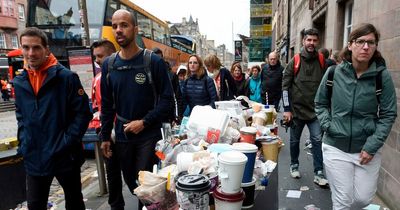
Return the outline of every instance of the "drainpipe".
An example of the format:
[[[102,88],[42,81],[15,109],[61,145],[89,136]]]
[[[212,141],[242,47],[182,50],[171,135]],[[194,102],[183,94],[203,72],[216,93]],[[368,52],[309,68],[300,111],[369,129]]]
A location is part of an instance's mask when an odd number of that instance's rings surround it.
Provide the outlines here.
[[[290,42],[290,33],[291,17],[291,0],[288,0],[288,16],[287,31],[287,35],[286,40],[287,38],[286,49],[286,54],[287,52],[286,60],[286,64],[290,63],[289,62],[289,58]]]

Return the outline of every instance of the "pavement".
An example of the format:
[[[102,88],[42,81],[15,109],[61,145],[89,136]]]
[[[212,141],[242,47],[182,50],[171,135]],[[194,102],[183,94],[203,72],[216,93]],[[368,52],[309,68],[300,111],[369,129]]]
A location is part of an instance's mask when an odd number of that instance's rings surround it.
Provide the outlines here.
[[[16,137],[17,130],[17,126],[15,112],[13,111],[10,111],[6,112],[0,112],[0,140],[3,139],[14,137]]]
[[[301,148],[300,157],[300,171],[302,175],[301,179],[294,179],[290,177],[289,170],[290,160],[289,137],[289,130],[287,134],[281,126],[278,132],[285,144],[279,156],[277,178],[273,180],[277,182],[278,199],[276,199],[279,205],[273,205],[274,209],[285,210],[306,209],[307,206],[313,205],[322,210],[331,209],[331,197],[330,190],[325,188],[321,188],[313,183],[313,175],[312,156],[303,150],[305,140],[309,138],[308,128],[304,129],[300,144]],[[96,164],[94,158],[88,158],[82,169],[82,176],[83,195],[87,210],[105,210],[110,208],[107,202],[108,195],[99,195],[99,182],[97,176]],[[15,116],[15,112],[0,113],[0,140],[3,138],[15,137],[17,129]],[[63,193],[62,189],[54,179],[49,196],[49,202],[55,204],[53,210],[65,209],[65,204],[63,198]],[[123,191],[125,202],[125,209],[136,210],[138,200],[131,194],[125,185]],[[300,198],[289,198],[287,195],[290,190],[299,191],[301,187],[307,190],[301,191]],[[388,210],[387,206],[376,196],[373,203],[379,205],[381,210]],[[264,209],[260,206],[255,206],[255,209]]]

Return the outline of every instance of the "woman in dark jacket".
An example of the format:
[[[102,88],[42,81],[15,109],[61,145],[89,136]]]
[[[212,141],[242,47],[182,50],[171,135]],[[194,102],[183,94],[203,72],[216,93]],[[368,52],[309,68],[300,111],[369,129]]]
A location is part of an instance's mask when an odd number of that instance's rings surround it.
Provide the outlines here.
[[[240,62],[234,62],[231,67],[231,69],[230,71],[234,80],[234,81],[236,88],[235,96],[245,95],[246,91],[246,80],[245,75],[242,71],[242,66],[241,68]]]
[[[217,94],[215,86],[213,80],[207,76],[206,71],[203,66],[203,63],[200,57],[196,55],[191,55],[188,62],[187,67],[188,70],[186,76],[186,80],[183,86],[183,106],[189,105],[190,110],[193,110],[193,107],[197,105],[209,105],[215,109],[215,102],[217,99]]]
[[[214,81],[217,91],[218,96],[218,100],[222,101],[227,100],[231,100],[235,98],[236,88],[236,86],[232,77],[229,71],[224,67],[222,65],[220,61],[216,55],[211,55],[211,54],[205,57],[204,63],[207,68],[208,74],[208,76],[212,78]]]

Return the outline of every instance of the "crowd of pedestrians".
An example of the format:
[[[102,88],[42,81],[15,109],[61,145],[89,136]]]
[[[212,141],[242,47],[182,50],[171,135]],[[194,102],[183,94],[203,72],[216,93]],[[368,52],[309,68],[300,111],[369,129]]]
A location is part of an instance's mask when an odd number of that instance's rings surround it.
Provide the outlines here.
[[[386,68],[385,61],[377,49],[380,34],[372,24],[361,24],[351,32],[347,46],[338,54],[319,47],[319,33],[315,28],[303,31],[302,48],[284,68],[279,59],[279,54],[274,51],[268,54],[264,66],[254,65],[243,71],[244,64],[236,61],[227,70],[216,55],[208,55],[204,58],[194,54],[173,73],[160,48],[142,49],[136,42],[138,27],[134,14],[121,8],[112,15],[112,32],[120,50],[116,52],[115,46],[109,40],[100,40],[92,44],[95,61],[101,69],[94,79],[92,96],[94,119],[90,111],[88,98],[77,75],[60,65],[49,49],[46,34],[37,28],[28,28],[19,36],[27,69],[14,79],[16,112],[18,123],[19,154],[23,156],[27,177],[27,197],[29,209],[45,209],[50,184],[54,177],[59,181],[65,192],[66,209],[85,209],[82,197],[79,170],[83,162],[81,140],[91,119],[97,120],[96,129],[102,142],[101,146],[106,162],[109,191],[109,202],[111,209],[124,209],[124,199],[122,195],[122,177],[132,194],[137,185],[138,171],[143,170],[152,170],[152,166],[157,160],[154,151],[156,143],[161,137],[160,129],[165,122],[177,123],[197,105],[208,105],[215,108],[215,101],[231,100],[243,95],[256,102],[272,105],[279,111],[282,103],[284,120],[290,122],[290,150],[291,162],[287,172],[295,179],[301,178],[299,157],[300,139],[304,126],[308,126],[312,148],[314,171],[314,182],[321,187],[331,186],[333,209],[361,209],[369,204],[376,190],[381,158],[380,150],[390,131],[396,117],[396,97],[393,82]],[[2,92],[5,85],[2,79]],[[143,205],[139,202],[139,210]]]

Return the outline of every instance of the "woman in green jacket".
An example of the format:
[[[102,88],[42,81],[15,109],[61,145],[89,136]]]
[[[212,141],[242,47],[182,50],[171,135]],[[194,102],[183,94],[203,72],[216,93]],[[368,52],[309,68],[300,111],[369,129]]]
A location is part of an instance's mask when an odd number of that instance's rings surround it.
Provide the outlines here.
[[[377,189],[377,183],[381,161],[381,154],[380,150],[389,133],[397,115],[396,95],[392,79],[385,66],[385,62],[377,48],[380,35],[376,28],[371,24],[362,24],[351,32],[347,46],[343,49],[342,54],[344,61],[333,69],[328,70],[321,82],[315,99],[316,111],[321,127],[325,131],[322,148],[326,173],[332,192],[333,209],[362,209],[370,203]],[[327,86],[328,72],[334,70],[333,84],[330,97]],[[382,91],[380,95],[376,93],[377,78],[381,79]]]

